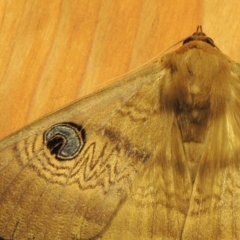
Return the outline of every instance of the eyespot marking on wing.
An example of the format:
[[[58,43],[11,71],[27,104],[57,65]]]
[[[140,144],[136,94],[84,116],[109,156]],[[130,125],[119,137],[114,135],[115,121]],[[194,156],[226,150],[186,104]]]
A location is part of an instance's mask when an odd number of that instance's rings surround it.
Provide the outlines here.
[[[85,130],[82,126],[75,123],[69,122],[65,123],[59,123],[54,125],[44,132],[43,137],[43,141],[44,143],[47,147],[52,155],[55,155],[55,158],[61,161],[74,159],[80,153],[83,148],[86,141],[86,134]]]

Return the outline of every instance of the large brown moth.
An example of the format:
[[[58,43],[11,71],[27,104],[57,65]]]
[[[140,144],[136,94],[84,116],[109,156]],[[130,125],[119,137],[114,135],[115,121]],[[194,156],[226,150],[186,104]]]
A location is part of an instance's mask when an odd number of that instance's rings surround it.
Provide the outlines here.
[[[240,72],[240,67],[221,52],[215,45],[213,41],[198,28],[197,32],[184,40],[183,45],[177,50],[164,56],[149,67],[104,90],[83,99],[30,125],[0,142],[0,239],[108,239],[202,239],[240,239]]]

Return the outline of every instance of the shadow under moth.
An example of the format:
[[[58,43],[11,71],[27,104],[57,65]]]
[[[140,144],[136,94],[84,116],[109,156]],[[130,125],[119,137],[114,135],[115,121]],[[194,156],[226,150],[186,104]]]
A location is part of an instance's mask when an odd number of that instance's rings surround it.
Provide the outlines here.
[[[198,27],[198,31],[183,41],[183,45],[178,50],[167,54],[147,68],[102,91],[80,100],[24,128],[0,142],[0,239],[42,239],[46,240],[61,239],[144,239],[185,239],[189,240],[204,239],[240,239],[240,67],[220,51],[209,37]]]

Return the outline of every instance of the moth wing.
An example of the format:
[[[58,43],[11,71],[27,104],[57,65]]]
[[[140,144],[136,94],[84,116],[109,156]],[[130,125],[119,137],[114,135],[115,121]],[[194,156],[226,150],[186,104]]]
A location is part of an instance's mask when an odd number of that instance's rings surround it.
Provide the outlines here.
[[[168,126],[172,118],[160,113],[160,83],[162,75],[160,62],[154,65],[139,73],[130,77],[119,83],[96,94],[81,100],[36,122],[0,142],[0,217],[0,236],[4,238],[23,239],[87,239],[106,234],[106,240],[115,236],[119,237],[123,228],[134,238],[134,232],[138,227],[139,237],[154,234],[161,231],[157,226],[158,222],[169,216],[169,210],[161,210],[164,216],[160,217],[153,211],[155,205],[158,209],[166,205],[170,198],[165,191],[175,192],[179,184],[173,173],[171,164],[164,174],[162,166],[173,162],[164,162],[160,167],[155,160],[161,158],[161,152],[157,146],[164,143],[171,130]],[[43,136],[45,131],[59,122],[72,122],[81,126],[86,132],[85,144],[78,156],[71,160],[59,160],[54,157],[43,142]],[[161,184],[166,184],[165,179],[174,180],[174,185],[170,190],[162,189],[163,200],[155,201],[153,194],[157,194]],[[143,208],[147,219],[142,219],[141,226],[145,225],[144,220],[148,222],[147,228],[140,229],[138,224],[142,214],[138,211]],[[134,212],[127,222],[129,212],[133,206]],[[170,203],[171,207],[177,205],[175,197]],[[154,215],[157,219],[156,223],[151,225]],[[137,193],[132,196],[130,186]],[[149,193],[146,192],[149,187],[153,187]],[[178,141],[178,137],[168,141]],[[167,227],[165,222],[164,228],[167,233]],[[182,187],[180,195],[184,195]],[[167,161],[172,161],[170,155]],[[145,173],[145,166],[149,169]],[[150,207],[151,212],[147,213]],[[132,183],[136,180],[136,184]],[[155,188],[152,184],[156,184]]]

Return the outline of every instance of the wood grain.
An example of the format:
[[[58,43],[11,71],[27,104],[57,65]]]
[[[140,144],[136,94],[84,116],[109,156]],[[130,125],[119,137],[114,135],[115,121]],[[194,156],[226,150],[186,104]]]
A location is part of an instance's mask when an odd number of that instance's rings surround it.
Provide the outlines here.
[[[154,0],[138,0],[126,1],[108,0],[102,1],[74,0],[70,1],[64,0],[43,1],[14,0],[6,1],[0,0],[0,102],[0,139],[6,136],[29,123],[79,98],[102,88],[119,79],[113,79],[142,65],[178,41],[194,32],[197,25],[202,24],[205,32],[214,39],[218,47],[233,59],[240,62],[240,57],[237,51],[240,47],[239,37],[240,33],[239,18],[240,2],[236,0],[210,1],[194,1],[188,0],[180,1]]]

